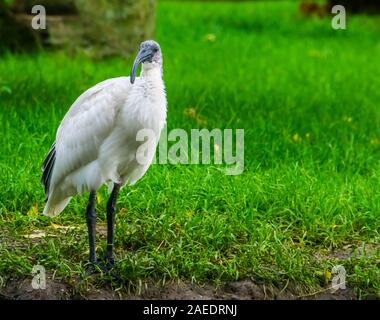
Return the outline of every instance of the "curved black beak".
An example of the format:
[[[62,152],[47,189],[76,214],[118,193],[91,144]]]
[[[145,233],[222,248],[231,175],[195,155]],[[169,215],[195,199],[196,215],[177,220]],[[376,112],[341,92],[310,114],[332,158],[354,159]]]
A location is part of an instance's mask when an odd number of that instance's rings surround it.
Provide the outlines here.
[[[151,63],[154,54],[153,50],[150,48],[141,48],[134,61],[133,66],[131,71],[130,80],[131,84],[133,84],[135,80],[136,74],[137,69],[139,65],[140,64],[146,61],[150,61]]]

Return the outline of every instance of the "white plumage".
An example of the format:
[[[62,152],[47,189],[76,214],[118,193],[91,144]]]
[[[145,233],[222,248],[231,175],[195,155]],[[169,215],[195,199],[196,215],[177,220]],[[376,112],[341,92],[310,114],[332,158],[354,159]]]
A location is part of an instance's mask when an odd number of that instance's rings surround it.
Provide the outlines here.
[[[164,84],[162,77],[162,60],[160,51],[157,59],[153,58],[143,61],[141,74],[133,85],[134,75],[106,80],[94,86],[78,97],[65,116],[58,129],[55,143],[44,164],[45,187],[47,202],[42,214],[50,216],[56,216],[64,209],[74,195],[89,191],[95,191],[105,183],[124,185],[134,183],[144,175],[153,159],[159,136],[166,121],[166,98]],[[149,161],[143,164],[136,160],[136,153],[144,142],[136,139],[137,133],[144,128],[153,131],[156,137],[155,141],[149,141],[148,154]],[[49,167],[49,155],[52,157]]]

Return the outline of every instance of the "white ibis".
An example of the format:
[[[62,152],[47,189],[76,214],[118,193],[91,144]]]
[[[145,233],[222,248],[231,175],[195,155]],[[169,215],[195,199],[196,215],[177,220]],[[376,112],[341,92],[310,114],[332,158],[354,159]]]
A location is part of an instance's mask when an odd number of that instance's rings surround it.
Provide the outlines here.
[[[114,243],[115,205],[119,190],[125,185],[132,185],[144,175],[152,162],[158,142],[158,138],[166,122],[167,104],[164,83],[162,77],[162,56],[159,44],[151,39],[142,43],[133,65],[130,77],[122,77],[106,80],[89,89],[77,98],[63,119],[57,131],[56,138],[42,166],[43,175],[41,181],[44,187],[47,201],[43,213],[44,215],[55,216],[62,212],[69,202],[72,196],[89,191],[89,200],[86,212],[90,252],[90,263],[98,264],[95,247],[95,236],[96,214],[94,204],[97,190],[104,184],[110,184],[113,189],[107,203],[107,239],[106,262],[112,267],[114,263],[113,247]],[[146,150],[148,159],[144,162],[138,160],[139,149],[146,141],[136,138],[140,130],[150,130],[157,138],[149,143]],[[136,78],[136,72],[139,64],[142,64],[141,76]]]

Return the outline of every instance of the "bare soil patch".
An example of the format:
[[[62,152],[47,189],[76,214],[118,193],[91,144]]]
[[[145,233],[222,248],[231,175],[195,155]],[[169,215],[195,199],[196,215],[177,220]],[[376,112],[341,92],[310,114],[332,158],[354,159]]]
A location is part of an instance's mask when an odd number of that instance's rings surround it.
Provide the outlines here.
[[[169,284],[160,287],[148,282],[140,286],[139,288],[129,292],[125,289],[117,290],[116,291],[107,285],[100,288],[94,288],[85,292],[80,292],[70,285],[64,282],[48,276],[46,280],[46,289],[34,290],[31,285],[31,278],[15,279],[8,281],[5,287],[0,289],[0,299],[23,300],[57,300],[78,299],[101,300],[121,300],[119,299],[138,300],[142,299],[151,300],[157,299],[172,300],[264,300],[266,299],[273,300],[320,299],[327,300],[352,300],[356,298],[353,289],[349,287],[344,290],[339,290],[333,294],[329,289],[319,291],[315,294],[305,295],[297,295],[293,289],[280,289],[275,287],[257,283],[251,280],[244,280],[230,283],[217,287],[213,285],[209,284],[202,286],[189,283],[183,283]]]

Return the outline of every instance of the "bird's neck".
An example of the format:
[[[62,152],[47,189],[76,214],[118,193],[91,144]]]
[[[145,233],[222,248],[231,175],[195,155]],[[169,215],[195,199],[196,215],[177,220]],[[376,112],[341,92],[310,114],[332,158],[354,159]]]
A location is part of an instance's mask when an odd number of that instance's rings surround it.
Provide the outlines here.
[[[162,79],[162,72],[160,68],[156,66],[154,67],[144,67],[143,65],[142,70],[140,75],[144,80],[149,81],[160,82]]]

